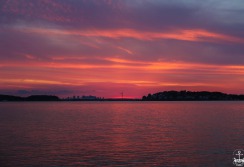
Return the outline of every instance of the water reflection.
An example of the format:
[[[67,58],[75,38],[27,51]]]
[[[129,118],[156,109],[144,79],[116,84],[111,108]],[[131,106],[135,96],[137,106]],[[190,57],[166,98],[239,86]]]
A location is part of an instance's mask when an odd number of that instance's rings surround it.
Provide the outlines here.
[[[244,137],[243,120],[244,103],[240,102],[125,102],[54,102],[42,103],[0,103],[0,130],[1,134],[0,139],[0,144],[1,162],[6,166],[121,166],[232,166],[232,152],[236,149],[244,146],[243,135]]]

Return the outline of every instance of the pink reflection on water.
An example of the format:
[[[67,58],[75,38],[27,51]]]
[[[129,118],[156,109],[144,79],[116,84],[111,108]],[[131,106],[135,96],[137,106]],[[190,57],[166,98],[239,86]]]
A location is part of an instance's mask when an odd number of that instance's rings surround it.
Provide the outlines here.
[[[4,163],[12,165],[41,165],[46,166],[50,165],[99,166],[125,166],[129,165],[140,166],[196,166],[196,164],[202,164],[202,166],[230,166],[232,162],[232,151],[244,145],[242,137],[244,133],[243,127],[244,123],[243,117],[244,105],[242,102],[132,102],[63,102],[55,103],[0,103],[1,110],[0,113],[0,131],[2,135],[0,137],[0,150],[4,156]]]

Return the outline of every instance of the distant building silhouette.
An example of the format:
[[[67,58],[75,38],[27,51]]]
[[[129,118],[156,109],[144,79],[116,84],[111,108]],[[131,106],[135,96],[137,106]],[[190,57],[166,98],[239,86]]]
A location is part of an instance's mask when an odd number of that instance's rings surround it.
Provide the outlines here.
[[[90,96],[82,96],[82,99],[85,100],[93,100],[100,99],[95,96],[88,95]]]

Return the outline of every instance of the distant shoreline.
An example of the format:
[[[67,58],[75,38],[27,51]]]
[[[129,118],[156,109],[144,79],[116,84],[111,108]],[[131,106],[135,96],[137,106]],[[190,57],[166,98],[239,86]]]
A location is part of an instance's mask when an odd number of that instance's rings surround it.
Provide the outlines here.
[[[195,92],[187,91],[183,90],[185,91],[168,91],[160,92],[152,94],[148,94],[147,96],[143,96],[141,99],[121,98],[99,98],[89,99],[75,98],[69,99],[71,98],[62,99],[57,96],[53,95],[33,95],[26,97],[17,96],[9,95],[0,95],[0,102],[11,101],[244,101],[244,95],[231,94],[227,94],[220,92],[213,92],[203,91]]]
[[[23,100],[0,100],[0,103],[11,102],[215,102],[219,101],[219,102],[223,101],[230,102],[243,102],[244,100],[153,100],[147,101],[140,99],[125,99],[127,100],[120,99],[110,100],[112,99],[96,100],[64,100],[60,99],[62,100],[37,100],[33,101]]]

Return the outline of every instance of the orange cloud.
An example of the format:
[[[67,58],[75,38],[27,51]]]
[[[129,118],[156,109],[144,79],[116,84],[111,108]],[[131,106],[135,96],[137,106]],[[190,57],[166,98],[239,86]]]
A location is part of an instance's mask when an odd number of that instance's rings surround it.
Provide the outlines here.
[[[148,32],[137,30],[129,29],[125,29],[103,30],[95,30],[97,29],[89,30],[72,30],[50,29],[46,28],[26,27],[17,27],[19,30],[24,31],[35,33],[39,33],[49,35],[73,35],[77,36],[94,37],[102,37],[118,39],[121,38],[132,38],[140,40],[145,40],[166,39],[170,39],[188,41],[206,41],[211,42],[222,41],[240,43],[244,43],[244,39],[241,38],[228,35],[212,32],[206,30],[198,29],[184,29],[174,30],[167,32]],[[132,54],[132,52],[124,48],[119,47],[119,49],[126,51],[127,53]]]
[[[28,68],[32,68],[55,69],[91,69],[96,70],[100,69],[117,70],[134,70],[146,72],[167,72],[174,71],[178,73],[182,70],[188,70],[193,72],[197,69],[197,72],[208,73],[208,72],[222,74],[244,74],[244,67],[239,65],[221,65],[207,64],[199,63],[177,62],[163,62],[145,61],[141,61],[125,59],[115,58],[112,57],[102,58],[97,57],[97,59],[106,60],[112,62],[109,64],[103,64],[81,63],[47,62],[40,62],[34,61],[36,62],[22,63],[21,62],[15,63],[0,63],[0,67],[11,67]],[[54,60],[64,60],[68,57],[64,56],[59,57],[55,57]],[[78,57],[79,59],[83,59],[83,57]],[[71,58],[77,58],[72,56],[71,56]]]
[[[38,64],[34,64],[30,66],[21,65],[9,67],[10,69],[14,69],[15,72],[8,71],[6,66],[3,68],[7,69],[0,72],[1,77],[0,82],[1,88],[30,89],[38,89],[42,88],[63,86],[72,87],[76,86],[77,91],[83,87],[93,87],[93,89],[102,89],[118,91],[125,90],[136,97],[140,97],[144,92],[148,93],[154,90],[160,91],[167,89],[210,90],[218,91],[219,90],[232,92],[236,89],[240,90],[241,86],[244,82],[243,77],[244,73],[244,69],[240,70],[235,67],[228,67],[212,66],[210,69],[208,66],[204,67],[204,63],[197,68],[195,64],[163,64],[164,67],[160,67],[158,63],[153,68],[149,65],[144,66],[130,66],[124,67],[118,66],[114,66],[94,68],[81,68],[74,64],[65,65],[57,63],[52,65]],[[101,92],[99,95],[109,97],[108,92]],[[138,92],[133,94],[135,88]]]
[[[152,92],[148,90],[157,90],[159,91],[166,88],[173,89],[206,90],[223,90],[233,91],[230,89],[240,89],[244,82],[244,67],[236,65],[226,66],[228,65],[217,65],[182,62],[150,62],[108,57],[103,59],[111,62],[105,65],[103,64],[99,65],[90,63],[75,63],[55,62],[51,63],[47,62],[40,62],[32,60],[30,62],[20,63],[0,63],[1,70],[0,73],[1,76],[0,83],[1,88],[29,89],[62,86],[75,87],[79,88],[85,86],[93,85],[94,88],[102,86],[101,87],[108,89],[113,85],[113,89],[117,91],[123,88],[127,90],[132,89],[131,92],[136,88],[138,92]],[[63,55],[61,59],[66,58]]]

